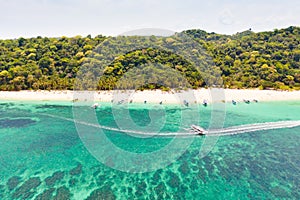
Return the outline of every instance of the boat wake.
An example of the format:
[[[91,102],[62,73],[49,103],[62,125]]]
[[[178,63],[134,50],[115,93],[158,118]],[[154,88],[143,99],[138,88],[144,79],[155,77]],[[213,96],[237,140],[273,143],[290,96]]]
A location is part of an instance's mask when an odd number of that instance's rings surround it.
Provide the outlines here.
[[[280,129],[287,128],[291,128],[295,127],[300,126],[300,120],[296,121],[284,121],[272,122],[260,123],[244,125],[234,126],[222,129],[208,130],[207,135],[217,136],[235,135],[237,134],[253,132],[267,130]]]
[[[221,129],[210,129],[206,130],[206,136],[223,136],[234,135],[244,133],[254,132],[258,131],[278,129],[289,128],[300,126],[300,120],[296,120],[298,121],[285,121],[271,122],[251,124],[235,126],[225,128]],[[194,132],[189,131],[181,132],[158,132],[160,133],[155,132],[151,133],[152,132],[145,132],[133,130],[126,130],[118,128],[110,127],[97,124],[80,121],[71,118],[67,118],[54,115],[46,114],[41,114],[41,115],[73,122],[77,124],[99,128],[106,130],[114,131],[122,133],[127,133],[139,135],[159,137],[173,137],[180,136],[184,137],[191,136],[196,136],[199,134]]]

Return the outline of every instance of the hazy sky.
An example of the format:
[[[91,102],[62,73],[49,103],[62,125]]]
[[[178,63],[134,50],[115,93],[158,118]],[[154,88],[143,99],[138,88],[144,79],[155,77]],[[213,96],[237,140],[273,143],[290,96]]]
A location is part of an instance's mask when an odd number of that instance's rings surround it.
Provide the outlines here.
[[[99,34],[108,35],[117,35],[127,31],[143,28],[158,28],[179,31],[193,28],[197,28],[212,32],[231,34],[251,28],[254,31],[271,30],[291,26],[300,26],[300,0],[208,0],[204,1],[200,0],[0,0],[0,38],[8,38],[44,36],[52,37],[65,35],[70,36],[80,35],[84,36],[91,34],[94,36]]]

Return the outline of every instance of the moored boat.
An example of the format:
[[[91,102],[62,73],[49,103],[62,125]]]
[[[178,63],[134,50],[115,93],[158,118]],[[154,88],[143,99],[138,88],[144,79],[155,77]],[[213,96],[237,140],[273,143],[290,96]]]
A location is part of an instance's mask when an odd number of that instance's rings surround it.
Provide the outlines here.
[[[232,100],[232,104],[235,105],[238,103],[234,100]]]
[[[203,102],[203,106],[207,107],[208,103],[207,100],[204,100]]]
[[[91,107],[95,109],[100,106],[99,105],[98,103],[94,103]]]
[[[250,100],[244,100],[246,99],[243,100],[246,104],[250,104]]]

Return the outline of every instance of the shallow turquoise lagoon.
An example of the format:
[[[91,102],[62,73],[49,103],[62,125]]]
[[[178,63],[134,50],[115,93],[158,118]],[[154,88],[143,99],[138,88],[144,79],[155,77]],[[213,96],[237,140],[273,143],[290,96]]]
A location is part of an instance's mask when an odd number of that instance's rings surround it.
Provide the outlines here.
[[[72,104],[67,102],[0,102],[0,199],[170,199],[300,199],[300,127],[270,130],[219,137],[211,152],[203,158],[199,158],[199,150],[206,137],[196,137],[180,158],[166,167],[149,172],[141,173],[126,172],[113,169],[102,163],[92,156],[78,135],[74,122],[67,120],[73,118]],[[225,127],[247,124],[292,120],[300,120],[300,102],[260,102],[258,103],[232,105],[226,103],[226,112]],[[141,154],[157,151],[172,142],[172,138],[142,138],[114,131],[105,131],[107,138],[116,146],[124,150]],[[164,106],[164,118],[156,120],[153,125],[166,132],[179,132],[183,109],[194,109],[172,105]],[[122,105],[113,111],[121,115],[112,115],[113,110],[110,104],[104,104],[95,111],[99,124],[110,127],[117,127],[116,118],[122,118]],[[148,112],[158,108],[152,105],[136,105],[129,106],[130,119],[142,127],[152,122]],[[211,108],[199,106],[199,112],[200,120],[199,125],[208,128],[211,115]],[[160,107],[156,113],[162,112]],[[187,138],[182,138],[183,143]]]

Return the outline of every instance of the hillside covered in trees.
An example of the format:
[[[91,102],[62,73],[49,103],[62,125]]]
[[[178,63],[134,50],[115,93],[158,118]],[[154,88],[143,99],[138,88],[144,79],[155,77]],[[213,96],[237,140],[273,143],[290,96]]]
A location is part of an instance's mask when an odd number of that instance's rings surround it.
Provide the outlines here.
[[[101,76],[96,89],[106,90],[115,88],[118,81],[130,68],[144,68],[149,71],[148,63],[158,63],[176,70],[182,74],[193,88],[205,87],[209,84],[205,80],[214,78],[212,74],[217,73],[221,74],[224,86],[228,88],[246,88],[275,89],[300,89],[300,27],[290,27],[285,29],[256,33],[247,31],[233,35],[223,35],[215,33],[210,33],[200,30],[188,30],[183,32],[202,45],[207,54],[212,58],[212,62],[207,62],[206,56],[200,55],[204,65],[208,65],[210,69],[209,73],[201,74],[187,61],[169,52],[151,48],[141,48],[114,59],[114,61],[104,68],[96,68],[106,54],[105,49],[97,49],[97,46],[111,37],[98,36],[94,37],[89,36],[85,37],[78,36],[70,38],[65,37],[57,38],[47,38],[39,37],[26,39],[22,38],[11,40],[0,40],[0,90],[18,90],[41,89],[50,90],[73,89],[78,70],[83,66],[90,67],[91,63]],[[172,73],[166,77],[166,84],[162,85],[149,83],[142,87],[136,88],[132,82],[123,81],[124,88],[141,89],[149,89],[160,88],[165,89],[177,87],[180,79],[172,79]],[[162,44],[175,43],[172,39],[151,36],[147,39],[136,38],[141,46],[148,43],[152,40]],[[163,68],[157,68],[154,76],[152,72],[150,79],[156,80]],[[123,46],[131,46],[131,40],[123,37]],[[212,77],[204,77],[208,74]],[[121,41],[115,40],[116,44]],[[136,81],[142,80],[139,77]]]

